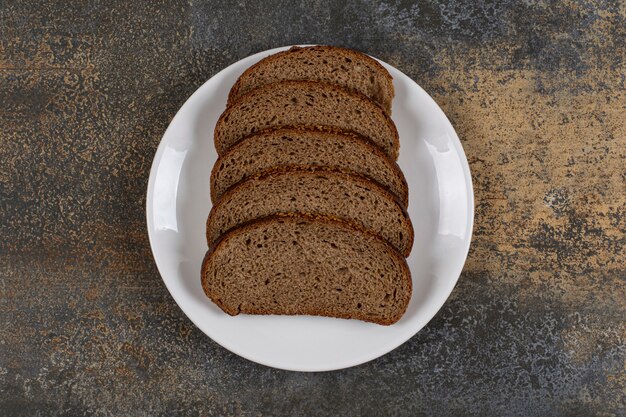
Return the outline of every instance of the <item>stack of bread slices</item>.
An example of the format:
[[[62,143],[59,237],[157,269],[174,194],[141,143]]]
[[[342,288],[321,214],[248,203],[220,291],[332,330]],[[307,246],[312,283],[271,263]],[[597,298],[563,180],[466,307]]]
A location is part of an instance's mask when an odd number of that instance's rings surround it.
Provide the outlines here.
[[[331,46],[294,47],[267,57],[246,70],[230,90],[227,107],[215,126],[214,141],[219,157],[211,173],[211,197],[213,206],[205,226],[209,248],[202,267],[202,285],[207,296],[228,314],[317,315],[361,320],[387,325],[397,322],[405,312],[412,293],[411,275],[406,260],[413,244],[413,229],[407,213],[408,189],[406,181],[396,162],[399,150],[398,132],[390,117],[394,89],[391,75],[374,59],[356,51]]]

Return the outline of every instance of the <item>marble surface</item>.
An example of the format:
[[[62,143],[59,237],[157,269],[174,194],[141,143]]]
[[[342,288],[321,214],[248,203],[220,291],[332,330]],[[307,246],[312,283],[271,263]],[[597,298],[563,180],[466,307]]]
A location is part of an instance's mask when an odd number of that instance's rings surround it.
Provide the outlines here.
[[[145,2],[21,2],[9,0],[0,3],[0,303],[0,407],[3,415],[262,415],[390,415],[625,416],[626,220],[626,114],[625,67],[626,9],[622,1],[454,1],[442,2],[389,1]],[[176,306],[159,277],[150,252],[145,225],[145,192],[151,161],[162,134],[178,108],[195,89],[222,68],[252,53],[283,45],[306,43],[334,44],[359,49],[389,62],[416,80],[441,105],[460,135],[473,173],[476,201],[475,234],[466,267],[449,301],[427,327],[401,347],[374,362],[342,371],[312,374],[279,371],[251,363],[223,349],[197,330]]]

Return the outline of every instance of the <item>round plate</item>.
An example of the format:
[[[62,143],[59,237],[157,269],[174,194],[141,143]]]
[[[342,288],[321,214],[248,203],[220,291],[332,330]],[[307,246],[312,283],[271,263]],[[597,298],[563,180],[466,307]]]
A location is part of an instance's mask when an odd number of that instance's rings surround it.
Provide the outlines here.
[[[249,360],[280,369],[303,371],[328,371],[357,365],[381,356],[399,346],[425,326],[443,305],[458,280],[469,249],[473,222],[473,192],[469,168],[458,136],[442,111],[427,93],[406,75],[388,64],[381,62],[393,77],[396,93],[392,111],[399,133],[401,145],[399,163],[406,177],[410,190],[409,212],[415,231],[415,243],[408,261],[413,279],[413,295],[405,315],[394,325],[384,326],[352,320],[303,316],[227,316],[203,294],[200,278],[201,263],[206,251],[205,222],[211,208],[209,175],[217,156],[212,140],[215,123],[225,107],[229,89],[244,70],[267,55],[288,49],[284,47],[258,53],[233,64],[212,77],[191,96],[175,116],[160,143],[151,169],[147,194],[147,224],[152,251],[163,280],[178,305],[197,327],[223,347]]]

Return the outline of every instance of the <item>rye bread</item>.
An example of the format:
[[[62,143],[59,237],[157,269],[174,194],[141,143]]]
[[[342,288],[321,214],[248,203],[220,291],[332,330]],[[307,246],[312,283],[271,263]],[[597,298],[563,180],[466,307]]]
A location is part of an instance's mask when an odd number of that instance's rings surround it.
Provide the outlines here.
[[[289,170],[281,172],[274,172],[245,180],[227,192],[211,210],[207,222],[207,241],[211,245],[222,235],[238,225],[257,219],[277,214],[293,213],[317,216],[327,216],[351,223],[358,227],[375,234],[388,242],[402,254],[408,257],[413,243],[413,230],[411,222],[405,210],[393,195],[375,183],[362,177],[337,171],[299,170]]]
[[[409,269],[404,258],[385,242],[372,235],[353,228],[343,223],[328,219],[296,216],[265,218],[242,226],[227,233],[207,252],[202,265],[202,286],[206,295],[229,315],[241,314],[314,315],[361,320],[387,325],[397,322],[405,312],[412,294],[412,283]]]
[[[223,155],[226,151],[245,138],[266,129],[285,127],[311,127],[347,131],[366,137],[379,147],[391,158],[395,161],[398,155],[399,145],[398,132],[393,122],[379,107],[366,97],[333,85],[323,83],[306,81],[283,81],[262,86],[242,96],[224,111],[216,124],[214,138],[215,146],[219,155]]]
[[[364,139],[354,135],[305,129],[290,129],[286,128],[268,131],[252,136],[240,142],[219,158],[213,167],[210,180],[212,202],[216,203],[227,190],[242,180],[271,171],[297,167],[301,168],[322,167],[355,173],[366,177],[385,187],[401,201],[405,208],[408,203],[408,187],[403,174],[397,164],[389,159],[384,153]]]
[[[243,95],[256,88],[270,83],[289,80],[294,81],[317,81],[337,85],[346,89],[360,93],[366,96],[381,107],[387,114],[391,114],[391,105],[394,94],[392,78],[388,71],[377,61],[365,54],[345,48],[330,46],[312,46],[308,47],[293,47],[288,50],[271,55],[248,68],[239,78],[230,91],[227,103],[231,104]]]

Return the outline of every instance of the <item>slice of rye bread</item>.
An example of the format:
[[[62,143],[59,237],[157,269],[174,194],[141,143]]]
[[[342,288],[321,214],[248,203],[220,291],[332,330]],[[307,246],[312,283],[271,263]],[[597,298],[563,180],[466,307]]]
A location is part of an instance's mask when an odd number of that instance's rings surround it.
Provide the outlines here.
[[[372,235],[335,220],[302,216],[278,217],[274,216],[255,221],[235,229],[223,236],[217,244],[211,248],[204,258],[201,274],[202,286],[206,295],[230,316],[240,314],[315,315],[362,320],[387,325],[397,322],[405,312],[412,294],[412,283],[409,269],[404,258],[385,242]]]
[[[392,78],[388,71],[377,61],[369,56],[353,50],[334,46],[312,46],[308,47],[293,47],[288,50],[271,55],[254,64],[243,73],[236,82],[229,93],[228,102],[230,104],[249,91],[269,83],[288,80],[297,81],[303,80],[324,82],[336,85],[363,94],[376,103],[384,110],[386,114],[391,114],[391,107],[394,91]]]
[[[337,171],[301,170],[289,170],[282,172],[274,172],[246,180],[226,193],[212,209],[207,220],[207,241],[211,245],[222,235],[238,225],[257,219],[277,214],[293,213],[317,216],[326,216],[351,223],[360,228],[377,235],[389,243],[405,256],[409,255],[413,242],[413,230],[411,222],[405,210],[392,194],[372,181],[362,177]]]
[[[398,155],[399,143],[397,130],[391,119],[385,115],[381,108],[364,96],[329,84],[306,81],[285,81],[265,85],[241,97],[223,112],[216,124],[214,138],[215,146],[219,155],[223,155],[230,148],[245,138],[268,128],[303,126],[340,130],[356,133],[369,139],[395,161]]]
[[[354,135],[340,133],[301,129],[277,129],[255,135],[240,142],[220,157],[213,167],[211,175],[211,200],[215,204],[228,189],[243,180],[273,170],[295,167],[324,167],[358,174],[366,177],[385,187],[399,199],[405,208],[408,203],[408,188],[404,175],[396,163],[392,161],[380,150],[363,139]]]

